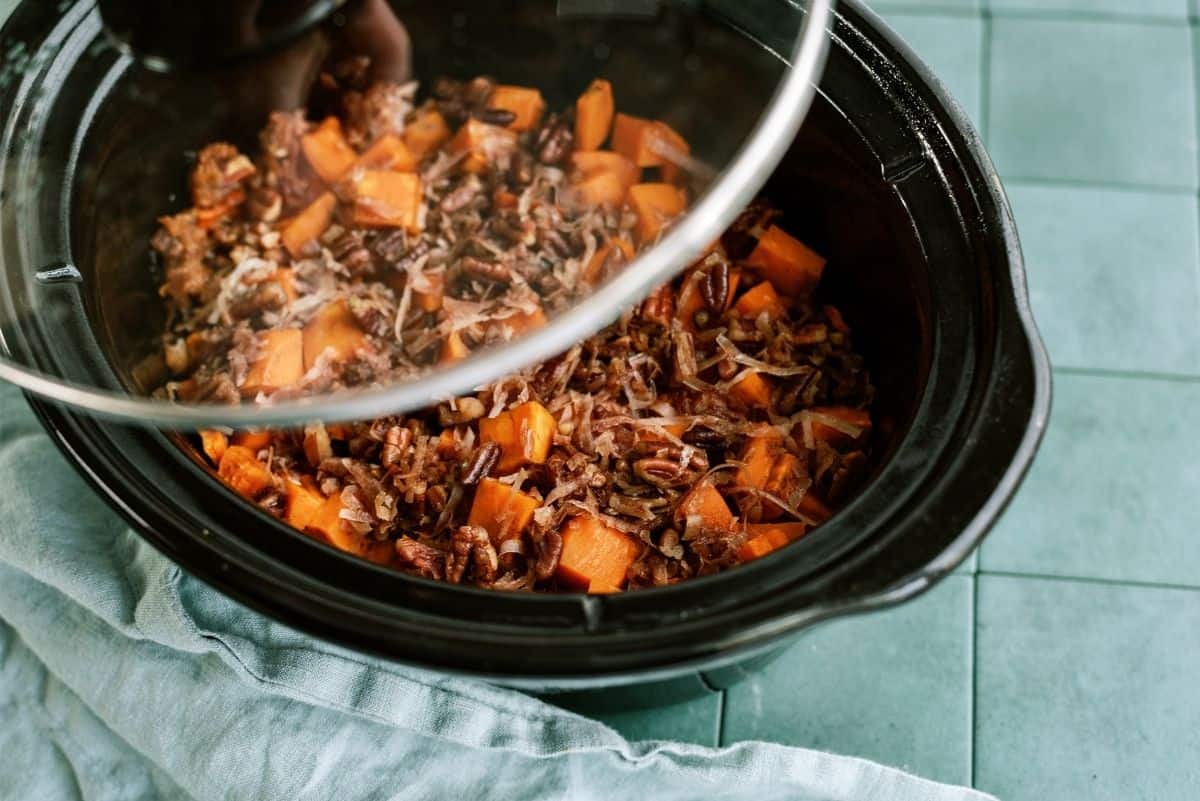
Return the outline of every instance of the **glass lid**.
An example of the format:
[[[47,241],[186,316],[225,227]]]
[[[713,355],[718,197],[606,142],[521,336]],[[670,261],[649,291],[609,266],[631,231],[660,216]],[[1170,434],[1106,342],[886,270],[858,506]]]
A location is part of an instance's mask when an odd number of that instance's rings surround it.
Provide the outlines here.
[[[771,175],[808,111],[824,61],[833,0],[571,0],[519,2],[336,0],[181,2],[110,0],[51,3],[24,0],[0,31],[0,101],[4,122],[0,168],[0,377],[37,395],[100,416],[162,427],[257,426],[365,419],[426,407],[545,361],[617,320],[672,277],[709,254]]]

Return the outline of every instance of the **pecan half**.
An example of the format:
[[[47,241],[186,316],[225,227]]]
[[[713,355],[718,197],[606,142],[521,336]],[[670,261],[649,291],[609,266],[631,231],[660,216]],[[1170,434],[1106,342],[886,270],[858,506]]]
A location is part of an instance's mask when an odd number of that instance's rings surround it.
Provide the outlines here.
[[[444,554],[435,548],[408,537],[402,537],[396,541],[395,549],[399,566],[409,572],[428,578],[439,580],[444,576],[446,559]]]
[[[488,533],[485,529],[475,526],[460,526],[451,539],[451,551],[447,560],[446,573],[446,580],[452,583],[461,583],[469,566],[473,567],[473,579],[477,582],[489,582],[495,579],[499,570],[499,560]]]
[[[485,477],[490,474],[497,464],[501,450],[500,446],[494,442],[487,442],[479,447],[464,471],[463,484],[473,486]]]

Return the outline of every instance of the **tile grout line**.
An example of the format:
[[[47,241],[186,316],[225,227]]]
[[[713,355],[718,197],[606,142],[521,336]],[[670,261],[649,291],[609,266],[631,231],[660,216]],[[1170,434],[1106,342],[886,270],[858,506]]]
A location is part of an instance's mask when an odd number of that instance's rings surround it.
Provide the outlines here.
[[[1014,175],[1004,175],[1003,180],[1006,185],[1018,184],[1036,187],[1090,190],[1101,190],[1115,192],[1164,195],[1193,198],[1197,193],[1196,188],[1190,186],[1158,184],[1145,184],[1130,182]]]
[[[1200,375],[1176,373],[1166,373],[1147,371],[1139,371],[1071,366],[1053,366],[1052,370],[1054,374],[1126,380],[1153,381],[1168,383],[1191,384],[1200,383]]]
[[[978,706],[979,697],[978,690],[978,673],[979,665],[978,652],[979,596],[978,573],[971,573],[972,600],[972,606],[970,634],[971,675],[970,702],[968,709],[970,732],[969,768],[968,774],[971,788],[977,788]]]
[[[980,569],[976,575],[983,576],[1017,579],[1038,580],[1067,583],[1120,587],[1135,589],[1153,589],[1190,592],[1200,592],[1200,585],[1193,585],[1163,582],[1143,581],[1067,575],[1040,574],[1018,571]]]
[[[715,748],[722,748],[725,744],[725,732],[727,689],[722,689],[719,693],[718,700],[716,734]]]

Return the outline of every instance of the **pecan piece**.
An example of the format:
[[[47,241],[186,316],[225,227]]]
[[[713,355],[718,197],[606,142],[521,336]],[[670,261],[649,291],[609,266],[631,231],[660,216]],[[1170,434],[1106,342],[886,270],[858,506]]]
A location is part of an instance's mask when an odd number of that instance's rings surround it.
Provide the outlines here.
[[[486,530],[476,526],[460,526],[454,534],[451,543],[451,552],[447,560],[446,571],[446,580],[452,583],[461,583],[469,566],[473,567],[473,579],[478,582],[489,582],[495,579],[499,570],[499,559]]]
[[[699,283],[701,295],[708,309],[714,314],[719,315],[724,311],[728,299],[729,281],[729,263],[723,259],[719,259],[705,271]]]
[[[504,284],[509,283],[513,277],[509,267],[499,262],[491,261],[466,256],[460,259],[459,265],[464,273],[473,278]]]
[[[445,570],[445,555],[435,548],[408,537],[402,537],[395,542],[395,549],[399,566],[408,572],[427,578],[438,580],[442,580]]]
[[[497,464],[501,450],[499,444],[495,442],[487,442],[480,446],[464,471],[463,484],[470,486],[477,484],[480,480],[490,474]]]

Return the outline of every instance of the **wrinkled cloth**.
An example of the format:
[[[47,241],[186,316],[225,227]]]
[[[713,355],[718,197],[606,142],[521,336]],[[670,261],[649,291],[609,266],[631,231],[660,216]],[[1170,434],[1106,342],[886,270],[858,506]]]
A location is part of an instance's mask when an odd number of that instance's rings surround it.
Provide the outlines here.
[[[258,801],[317,799],[484,799],[547,801],[603,799],[788,799],[794,801],[973,801],[990,796],[930,782],[863,760],[765,743],[741,743],[721,750],[667,742],[628,742],[608,727],[517,692],[377,660],[314,639],[248,610],[195,579],[148,546],[80,480],[41,430],[19,392],[0,383],[0,739],[0,800],[252,799]]]

